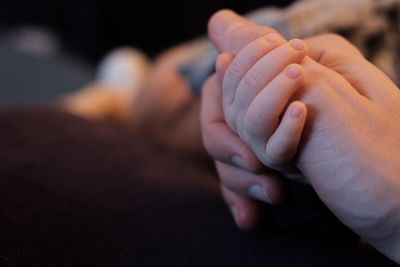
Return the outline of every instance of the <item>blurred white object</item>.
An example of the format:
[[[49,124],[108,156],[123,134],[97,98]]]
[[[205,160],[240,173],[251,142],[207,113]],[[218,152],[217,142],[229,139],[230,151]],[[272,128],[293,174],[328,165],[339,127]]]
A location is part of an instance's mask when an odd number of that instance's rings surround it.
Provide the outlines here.
[[[132,48],[120,48],[109,53],[100,63],[98,68],[96,80],[84,88],[75,93],[63,98],[62,103],[65,110],[73,114],[90,119],[111,119],[115,121],[126,122],[130,121],[133,107],[137,98],[139,92],[144,89],[150,68],[150,61],[143,53],[136,49]]]
[[[13,28],[1,33],[0,37],[5,44],[13,48],[18,51],[28,54],[39,56],[52,56],[56,54],[60,51],[60,44],[58,39],[55,33],[45,28],[38,27],[32,26],[22,26]]]
[[[97,75],[97,81],[101,84],[123,91],[129,92],[129,95],[134,98],[138,91],[144,87],[150,67],[150,62],[146,55],[137,49],[125,47],[124,48],[120,48],[109,53],[99,64]]]

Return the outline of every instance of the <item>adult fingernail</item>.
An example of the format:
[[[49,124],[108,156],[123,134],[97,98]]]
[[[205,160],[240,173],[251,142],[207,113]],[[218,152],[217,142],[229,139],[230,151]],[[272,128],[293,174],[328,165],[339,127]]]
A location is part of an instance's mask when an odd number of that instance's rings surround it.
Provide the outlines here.
[[[305,49],[305,44],[302,40],[298,39],[293,39],[289,42],[291,46],[291,47],[295,49],[296,50],[301,51]]]
[[[218,12],[211,20],[210,25],[210,29],[215,35],[222,36],[227,34],[231,32],[244,24],[241,17],[235,13],[229,10],[225,10]]]
[[[231,162],[236,166],[242,169],[250,170],[247,165],[242,158],[242,157],[236,155],[231,158]]]
[[[270,199],[265,189],[259,185],[252,185],[248,190],[249,195],[254,198],[267,203],[271,203]]]

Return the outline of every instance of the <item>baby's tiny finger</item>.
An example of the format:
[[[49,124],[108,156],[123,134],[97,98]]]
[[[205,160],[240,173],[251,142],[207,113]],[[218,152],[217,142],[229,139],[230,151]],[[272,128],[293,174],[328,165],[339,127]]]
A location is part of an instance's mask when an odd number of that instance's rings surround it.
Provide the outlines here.
[[[247,110],[244,116],[239,129],[239,133],[242,137],[253,149],[259,158],[259,159],[265,156],[265,148],[266,142],[271,136],[278,126],[281,114],[287,105],[290,99],[297,90],[301,87],[304,74],[303,66],[296,64],[291,64],[268,84],[254,99]]]
[[[229,105],[233,103],[238,85],[243,77],[256,62],[269,53],[284,43],[286,41],[278,33],[272,32],[253,41],[248,44],[242,48],[232,61],[232,64],[226,69],[226,74],[223,78],[224,105]]]
[[[231,119],[227,120],[230,126],[234,125],[235,130],[239,128],[245,114],[252,102],[257,96],[262,91],[280,75],[290,64],[295,65],[300,63],[305,57],[307,52],[307,48],[304,42],[298,39],[294,39],[280,46],[257,61],[242,78],[236,90],[234,100],[230,107],[235,112],[231,112],[236,120],[234,123],[230,122]],[[289,75],[295,75],[296,68],[290,65],[287,70]],[[279,95],[280,87],[275,86],[275,90]],[[228,70],[225,76],[227,76],[229,70]],[[285,82],[282,86],[286,86]],[[236,131],[240,134],[240,131]]]
[[[278,127],[267,143],[265,149],[265,159],[267,160],[266,164],[270,167],[277,168],[284,167],[290,163],[297,152],[307,115],[307,109],[304,103],[297,101],[290,104],[283,117]]]

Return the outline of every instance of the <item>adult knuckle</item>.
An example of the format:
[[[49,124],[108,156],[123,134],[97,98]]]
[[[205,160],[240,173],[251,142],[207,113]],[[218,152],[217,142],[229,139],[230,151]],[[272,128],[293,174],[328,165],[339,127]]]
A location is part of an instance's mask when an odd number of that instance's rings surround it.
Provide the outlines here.
[[[348,43],[348,41],[342,36],[338,34],[334,33],[327,33],[322,35],[320,35],[326,38],[330,41],[333,42],[344,43]]]
[[[239,26],[237,29],[239,32],[240,30],[242,34],[245,33],[246,33],[250,35],[251,39],[254,39],[262,37],[270,33],[276,33],[276,32],[273,28],[266,26],[262,26],[252,23],[254,22],[251,22],[243,24],[240,28]]]
[[[326,38],[326,41],[329,45],[329,49],[331,49],[338,53],[346,53],[350,51],[351,53],[360,54],[359,50],[347,39],[344,37],[338,34],[334,33],[327,33],[322,35],[323,38]],[[343,49],[338,49],[338,47],[342,48]]]
[[[261,36],[265,36],[272,33],[280,35],[276,30],[270,27],[266,26],[261,26],[260,29]]]

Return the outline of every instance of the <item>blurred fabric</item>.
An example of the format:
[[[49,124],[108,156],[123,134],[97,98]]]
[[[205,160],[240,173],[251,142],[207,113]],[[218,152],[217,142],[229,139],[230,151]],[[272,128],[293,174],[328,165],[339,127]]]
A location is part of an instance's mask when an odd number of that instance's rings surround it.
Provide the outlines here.
[[[281,206],[265,207],[265,225],[255,233],[245,233],[237,229],[227,208],[220,196],[215,171],[204,162],[166,150],[142,136],[134,136],[129,129],[104,122],[89,122],[50,108],[40,107],[0,109],[0,220],[0,266],[14,267],[27,266],[260,266],[282,267],[323,266],[363,267],[374,266],[384,267],[396,265],[371,248],[360,244],[349,232],[342,231],[338,223],[315,198],[310,188],[299,188],[302,198],[290,199]],[[310,202],[313,207],[311,211],[306,208]]]

